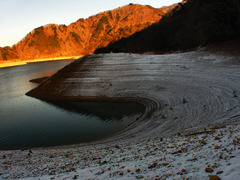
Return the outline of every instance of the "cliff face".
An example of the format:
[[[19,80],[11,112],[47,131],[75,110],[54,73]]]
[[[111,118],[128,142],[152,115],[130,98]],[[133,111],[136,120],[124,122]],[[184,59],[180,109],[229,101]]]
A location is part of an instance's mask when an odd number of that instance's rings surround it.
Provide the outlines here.
[[[127,37],[139,31],[160,20],[168,12],[175,7],[175,5],[158,9],[145,5],[146,6],[131,4],[126,6],[121,7],[114,10],[100,13],[87,19],[81,19],[69,25],[69,26],[52,24],[46,25],[35,29],[19,42],[11,48],[9,46],[4,52],[0,51],[0,60],[19,59],[25,60],[28,59],[34,59],[56,57],[61,57],[83,55],[93,53],[96,48],[100,48],[106,46],[111,42],[114,42],[124,37]]]
[[[232,0],[221,1],[201,0],[191,0],[187,1],[185,0],[177,6],[159,22],[127,38],[124,38],[114,43],[110,44],[105,48],[101,48],[95,51],[95,53],[112,52],[129,52],[142,53],[148,51],[163,53],[176,50],[187,50],[196,48],[212,42],[235,39],[240,39],[240,1]]]

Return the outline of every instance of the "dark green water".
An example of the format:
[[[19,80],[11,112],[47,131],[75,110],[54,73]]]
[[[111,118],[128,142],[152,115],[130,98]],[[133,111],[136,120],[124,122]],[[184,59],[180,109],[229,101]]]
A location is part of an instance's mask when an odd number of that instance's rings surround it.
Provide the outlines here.
[[[75,144],[97,140],[111,136],[116,133],[121,131],[131,124],[144,113],[144,107],[140,104],[129,102],[90,102],[68,101],[64,101],[46,102],[26,96],[25,93],[33,88],[37,85],[28,81],[31,79],[47,76],[52,74],[62,67],[70,62],[70,60],[64,60],[62,61],[56,61],[33,63],[22,66],[13,67],[0,69],[0,149],[14,149],[38,147],[44,147]]]

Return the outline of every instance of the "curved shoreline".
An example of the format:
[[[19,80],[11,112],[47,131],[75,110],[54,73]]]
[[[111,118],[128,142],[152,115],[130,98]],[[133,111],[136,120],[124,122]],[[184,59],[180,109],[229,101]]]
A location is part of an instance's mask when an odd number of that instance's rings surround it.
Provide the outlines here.
[[[232,55],[226,52],[208,49],[201,49],[203,50],[178,54],[160,55],[114,54],[108,54],[88,55],[74,61],[43,82],[36,88],[27,93],[27,95],[41,99],[50,100],[71,100],[75,99],[84,100],[125,100],[130,98],[134,100],[144,99],[149,106],[147,110],[153,113],[148,118],[148,122],[142,121],[130,131],[128,133],[134,132],[135,133],[140,132],[141,136],[145,134],[141,131],[154,133],[154,127],[164,136],[168,134],[193,130],[198,130],[205,127],[224,124],[227,122],[224,118],[236,120],[230,117],[236,116],[237,111],[225,111],[228,109],[233,109],[238,103],[238,98],[231,99],[231,92],[237,91],[238,85],[230,79],[237,78],[232,71],[238,72],[238,68],[232,68],[231,64],[227,66],[226,62],[235,64],[235,59],[238,55]],[[231,69],[229,72],[226,67]],[[222,103],[225,101],[229,103]]]
[[[141,103],[146,103],[146,114],[129,128],[114,137],[98,142],[51,148],[41,148],[28,151],[4,151],[0,152],[6,158],[0,160],[11,165],[8,170],[4,170],[4,166],[0,167],[4,173],[1,177],[18,178],[34,178],[47,179],[51,178],[70,179],[77,177],[84,179],[90,178],[95,179],[117,178],[122,179],[134,179],[138,178],[153,179],[184,179],[208,179],[208,175],[214,175],[222,170],[222,174],[217,174],[221,178],[231,178],[240,176],[239,172],[240,162],[240,128],[239,124],[240,120],[240,86],[239,82],[240,76],[240,68],[239,53],[232,54],[228,52],[208,49],[204,48],[200,50],[178,54],[160,55],[114,54],[89,55],[73,62],[46,80],[28,94],[34,97],[46,99],[51,98],[59,99],[97,97],[102,100],[113,97],[121,99],[128,98]],[[204,170],[210,166],[214,172],[210,174]],[[18,173],[23,171],[25,174]]]
[[[209,54],[208,50],[204,49],[198,52],[190,52],[177,54],[161,55],[112,54],[87,55],[69,64],[58,72],[46,80],[36,88],[25,94],[47,101],[56,100],[109,101],[128,101],[137,102],[145,105],[146,110],[142,117],[126,129],[108,138],[84,144],[95,144],[109,142],[135,136],[141,136],[149,133],[154,134],[160,128],[161,136],[163,137],[170,134],[197,131],[216,125],[220,126],[226,125],[227,121],[222,121],[223,117],[230,119],[236,115],[230,115],[226,116],[222,109],[228,108],[221,102],[228,101],[225,94],[235,90],[228,89],[225,85],[221,85],[227,83],[211,75],[203,76],[209,63],[220,73],[222,66],[219,70],[213,63],[222,64],[226,61],[230,62],[237,57],[222,53],[224,51],[210,51],[210,61],[208,60]],[[216,90],[221,91],[225,91],[221,96],[216,94],[211,86],[212,80],[217,82]],[[157,80],[161,82],[161,75],[164,83],[168,78],[166,85],[160,86],[156,84]],[[156,89],[147,89],[146,85],[148,78],[151,85]],[[154,97],[157,91],[167,94]],[[166,74],[176,73],[178,77],[174,78],[173,75],[166,76]],[[180,127],[176,124],[180,120],[184,128]],[[192,75],[184,74],[190,72],[189,69],[193,69]],[[173,114],[175,108],[179,109],[178,113]],[[168,72],[160,66],[167,66]],[[177,94],[173,91],[180,91],[181,95]],[[188,118],[188,123],[184,122],[184,118]],[[139,85],[143,87],[143,90],[138,89]],[[214,122],[206,122],[211,118]],[[137,84],[130,79],[136,79]],[[134,59],[140,58],[139,63]],[[202,121],[203,117],[203,123],[199,123],[198,119]],[[111,72],[115,73],[111,78]],[[147,79],[142,75],[148,75]],[[151,71],[146,71],[150,67]],[[158,74],[158,70],[163,71]],[[205,98],[200,101],[199,98]],[[193,97],[196,102],[192,101]],[[202,107],[198,106],[202,103]],[[151,60],[160,58],[158,60]],[[193,74],[196,72],[200,74]],[[213,106],[216,106],[215,110]],[[197,114],[192,116],[191,114]]]
[[[47,102],[66,101],[87,101],[108,102],[132,102],[140,104],[144,106],[145,110],[139,119],[138,119],[130,125],[121,131],[118,132],[108,137],[102,139],[96,140],[90,142],[75,144],[64,145],[58,146],[44,147],[30,148],[33,149],[46,149],[59,149],[69,147],[67,148],[90,145],[107,143],[116,141],[122,139],[126,139],[131,136],[138,134],[136,133],[141,133],[142,130],[140,130],[134,131],[134,130],[138,125],[143,124],[149,120],[153,112],[162,107],[160,106],[163,106],[153,100],[141,98],[137,98],[119,97],[120,98],[112,97],[103,98],[97,97],[71,97],[67,96],[69,97],[46,97],[42,98],[42,96],[40,99]],[[133,130],[133,132],[130,131]]]

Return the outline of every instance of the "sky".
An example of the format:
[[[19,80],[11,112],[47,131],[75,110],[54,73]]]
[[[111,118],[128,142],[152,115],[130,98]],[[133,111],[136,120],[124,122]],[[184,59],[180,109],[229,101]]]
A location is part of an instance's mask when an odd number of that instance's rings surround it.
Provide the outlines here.
[[[34,29],[41,26],[48,24],[63,24],[68,25],[74,22],[80,18],[87,18],[100,12],[101,12],[113,9],[132,3],[136,4],[149,5],[153,7],[158,8],[176,3],[182,0],[116,0],[118,1],[110,0],[0,0],[0,47],[8,46],[12,46],[18,42]]]

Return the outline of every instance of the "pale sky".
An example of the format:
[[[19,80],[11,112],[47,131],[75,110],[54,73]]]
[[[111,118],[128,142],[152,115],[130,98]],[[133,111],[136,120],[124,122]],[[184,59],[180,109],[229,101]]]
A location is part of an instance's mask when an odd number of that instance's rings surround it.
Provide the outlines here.
[[[35,28],[48,24],[64,24],[68,25],[74,22],[80,18],[87,18],[100,12],[101,12],[117,8],[126,5],[130,3],[146,5],[146,4],[156,8],[158,8],[180,2],[180,0],[115,0],[73,0],[0,0],[0,47],[11,46],[19,41]]]

